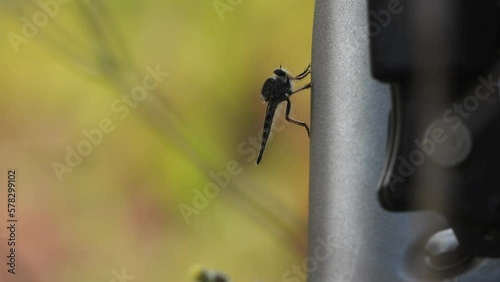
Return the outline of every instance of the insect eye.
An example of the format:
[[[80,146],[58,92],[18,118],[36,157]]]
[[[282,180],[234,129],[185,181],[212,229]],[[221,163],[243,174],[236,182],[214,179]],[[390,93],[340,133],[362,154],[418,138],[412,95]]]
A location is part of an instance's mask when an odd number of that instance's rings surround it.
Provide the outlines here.
[[[280,77],[285,77],[286,75],[286,73],[281,69],[275,69],[274,72],[274,74]]]

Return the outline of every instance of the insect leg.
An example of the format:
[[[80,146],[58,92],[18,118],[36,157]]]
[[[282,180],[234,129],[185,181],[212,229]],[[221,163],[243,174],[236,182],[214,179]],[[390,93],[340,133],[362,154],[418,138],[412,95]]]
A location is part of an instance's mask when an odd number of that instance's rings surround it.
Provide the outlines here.
[[[310,74],[310,70],[311,68],[309,64],[308,67],[300,74],[294,77],[291,77],[291,80],[300,80],[306,77]]]
[[[291,122],[291,123],[305,127],[305,128],[307,131],[308,136],[310,137],[310,132],[309,128],[306,123],[305,123],[301,121],[295,120],[289,117],[290,112],[291,108],[291,102],[289,98],[286,98],[286,101],[287,103],[285,116],[287,121]]]
[[[259,153],[256,163],[259,164],[262,158],[264,151],[266,147],[267,141],[271,131],[271,128],[276,109],[277,109],[278,103],[269,102],[266,110],[266,114],[264,122],[260,152]]]
[[[288,96],[291,96],[293,94],[306,89],[311,88],[311,83],[309,83],[300,88],[296,90],[295,90],[288,94]]]

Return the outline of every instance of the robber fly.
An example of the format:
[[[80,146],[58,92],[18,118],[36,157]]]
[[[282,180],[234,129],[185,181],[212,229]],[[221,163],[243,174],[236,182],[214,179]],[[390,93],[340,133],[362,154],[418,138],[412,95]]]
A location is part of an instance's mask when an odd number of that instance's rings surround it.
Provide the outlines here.
[[[273,76],[266,80],[262,88],[262,98],[267,104],[266,114],[265,116],[261,147],[256,163],[259,164],[262,158],[271,129],[273,119],[277,108],[280,103],[284,101],[287,101],[285,116],[287,121],[297,125],[303,126],[307,131],[308,136],[310,135],[308,126],[304,122],[293,119],[289,117],[291,106],[291,102],[289,98],[291,95],[300,91],[311,87],[311,82],[296,90],[293,90],[293,80],[300,80],[308,76],[311,72],[311,68],[309,64],[305,71],[294,77],[286,70],[280,66],[280,68],[274,70]]]

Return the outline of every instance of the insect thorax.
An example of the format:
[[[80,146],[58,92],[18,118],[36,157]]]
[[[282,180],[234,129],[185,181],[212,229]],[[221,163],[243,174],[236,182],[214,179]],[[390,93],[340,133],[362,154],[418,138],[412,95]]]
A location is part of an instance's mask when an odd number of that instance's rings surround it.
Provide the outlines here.
[[[266,80],[263,86],[262,91],[262,96],[266,102],[270,100],[282,100],[288,92],[289,94],[293,86],[291,81],[288,79],[272,77]]]

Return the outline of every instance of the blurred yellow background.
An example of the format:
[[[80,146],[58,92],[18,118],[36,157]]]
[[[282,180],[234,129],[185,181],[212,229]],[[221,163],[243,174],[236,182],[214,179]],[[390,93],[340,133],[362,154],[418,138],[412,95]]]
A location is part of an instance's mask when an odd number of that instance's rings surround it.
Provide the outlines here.
[[[283,273],[302,262],[306,255],[307,233],[307,203],[309,140],[303,128],[275,119],[280,130],[268,145],[261,164],[255,165],[257,149],[251,143],[259,139],[266,108],[259,96],[262,84],[280,64],[295,74],[301,73],[310,62],[313,11],[314,1],[223,0],[217,1],[133,1],[25,0],[0,2],[0,61],[0,125],[0,281],[46,282],[65,281],[120,281],[116,276],[124,271],[132,281],[192,281],[189,270],[196,265],[220,270],[236,281],[281,281]],[[17,274],[7,274],[6,181],[8,168],[17,171]],[[292,97],[292,116],[309,124],[310,92],[304,91]]]

